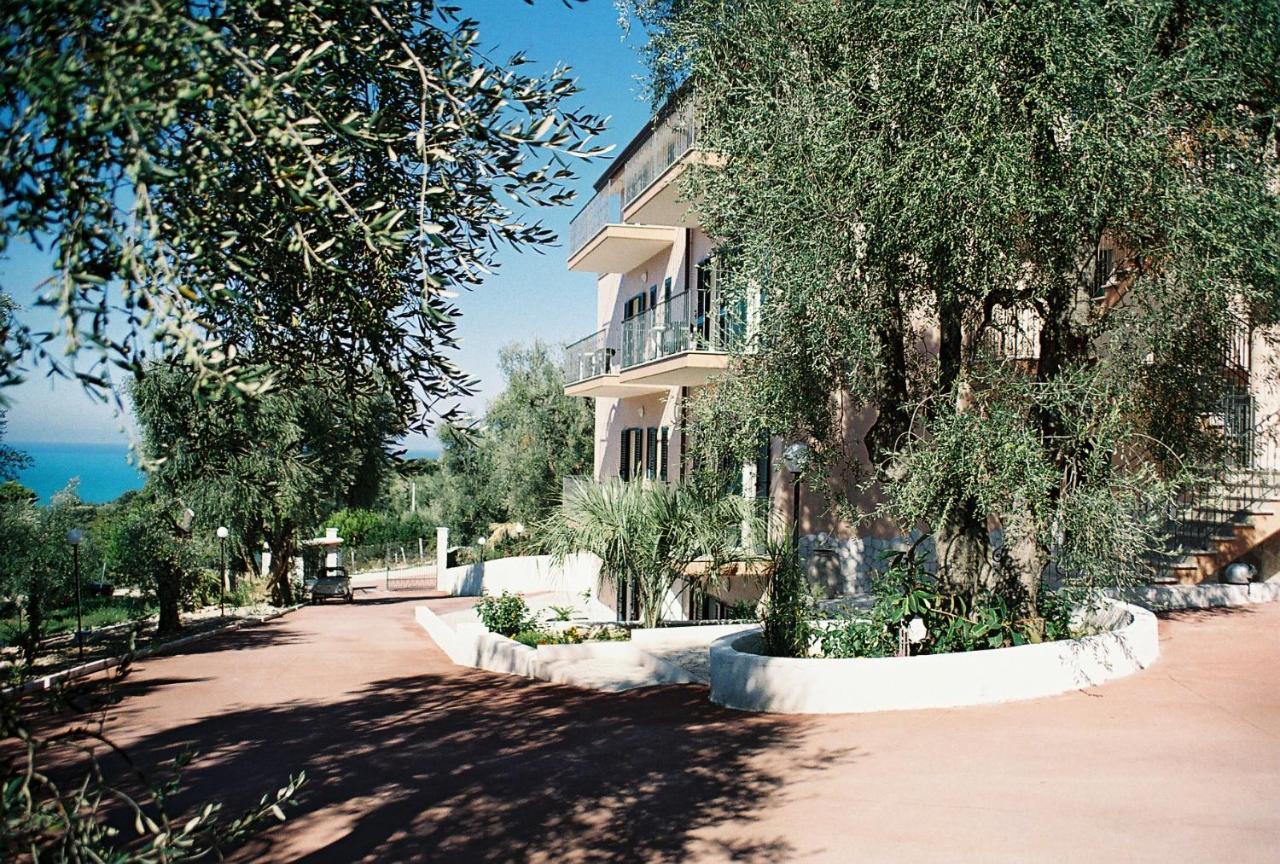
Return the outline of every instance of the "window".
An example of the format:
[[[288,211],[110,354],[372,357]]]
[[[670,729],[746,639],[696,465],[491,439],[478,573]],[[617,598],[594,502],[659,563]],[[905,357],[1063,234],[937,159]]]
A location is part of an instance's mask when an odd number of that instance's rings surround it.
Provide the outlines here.
[[[646,431],[646,439],[645,444],[646,448],[645,471],[646,479],[653,480],[657,478],[657,455],[658,431],[657,427],[649,427]]]
[[[1098,300],[1105,296],[1105,287],[1114,269],[1114,249],[1100,249],[1097,254],[1094,272],[1093,297]]]
[[[648,295],[642,291],[630,298],[624,305],[623,316],[623,320],[629,320],[639,316],[645,312],[647,308],[646,303]]]
[[[758,451],[756,461],[756,478],[755,497],[760,498],[767,498],[769,494],[772,469],[772,441],[769,435],[764,434]]]
[[[643,459],[643,430],[638,427],[630,427],[622,430],[621,435],[619,470],[619,478],[625,481],[641,478],[644,464]]]

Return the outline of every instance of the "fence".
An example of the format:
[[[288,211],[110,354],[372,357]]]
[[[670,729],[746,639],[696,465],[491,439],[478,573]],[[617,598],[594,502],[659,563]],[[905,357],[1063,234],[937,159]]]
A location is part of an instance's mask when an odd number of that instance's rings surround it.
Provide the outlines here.
[[[344,547],[341,553],[343,562],[350,574],[381,572],[431,565],[435,563],[435,538],[418,538],[411,541],[355,547]]]

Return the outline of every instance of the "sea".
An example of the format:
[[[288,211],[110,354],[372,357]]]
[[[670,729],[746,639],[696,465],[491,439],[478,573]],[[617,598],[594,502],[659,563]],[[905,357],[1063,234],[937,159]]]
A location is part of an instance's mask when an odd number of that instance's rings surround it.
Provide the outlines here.
[[[54,494],[66,487],[72,479],[78,478],[78,496],[85,502],[97,504],[110,502],[126,491],[142,488],[145,478],[143,472],[130,462],[130,448],[124,444],[72,443],[49,443],[6,441],[5,444],[30,456],[31,464],[19,474],[18,481],[35,492],[41,503],[48,503]],[[406,457],[439,457],[439,447],[429,446],[409,448]]]
[[[5,445],[31,456],[31,464],[18,475],[18,482],[35,491],[41,503],[48,503],[53,495],[64,488],[74,479],[78,479],[78,496],[85,502],[98,504],[112,501],[126,491],[141,488],[145,479],[143,473],[129,461],[130,451],[126,444],[60,443],[5,441]]]

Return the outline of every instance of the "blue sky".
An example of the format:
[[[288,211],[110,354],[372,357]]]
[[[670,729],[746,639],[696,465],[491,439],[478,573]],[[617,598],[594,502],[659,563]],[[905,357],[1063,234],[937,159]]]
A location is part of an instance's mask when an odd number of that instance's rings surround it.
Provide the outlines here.
[[[523,50],[539,68],[551,69],[557,62],[572,66],[582,91],[573,104],[613,118],[600,142],[620,149],[650,115],[642,87],[641,34],[634,32],[625,40],[616,9],[610,0],[595,0],[567,7],[558,0],[539,0],[533,7],[517,0],[459,0],[464,14],[479,21],[485,52],[499,61]],[[467,410],[479,413],[500,387],[496,356],[501,345],[538,339],[560,345],[588,334],[593,328],[595,309],[594,276],[567,272],[563,245],[543,253],[502,251],[497,272],[476,291],[464,293],[457,301],[461,310],[459,366],[482,380],[478,394],[463,404]],[[111,407],[93,401],[74,383],[47,380],[38,373],[10,391],[8,440],[15,442],[127,442],[129,418],[116,416]],[[24,307],[32,302],[35,286],[49,274],[49,257],[24,243],[14,243],[0,266],[0,284]],[[533,214],[564,239],[574,208],[542,209]],[[580,205],[589,198],[591,184],[606,162],[584,163],[577,184]],[[40,309],[21,316],[38,328],[50,325],[49,314]],[[419,438],[405,442],[413,449],[426,442]]]

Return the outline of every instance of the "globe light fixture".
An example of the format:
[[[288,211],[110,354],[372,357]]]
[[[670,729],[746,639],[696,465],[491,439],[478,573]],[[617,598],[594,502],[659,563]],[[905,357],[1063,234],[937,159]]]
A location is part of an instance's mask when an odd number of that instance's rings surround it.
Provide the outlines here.
[[[810,449],[805,443],[797,441],[789,444],[783,450],[783,461],[788,471],[794,474],[799,474],[806,468],[810,457]]]

